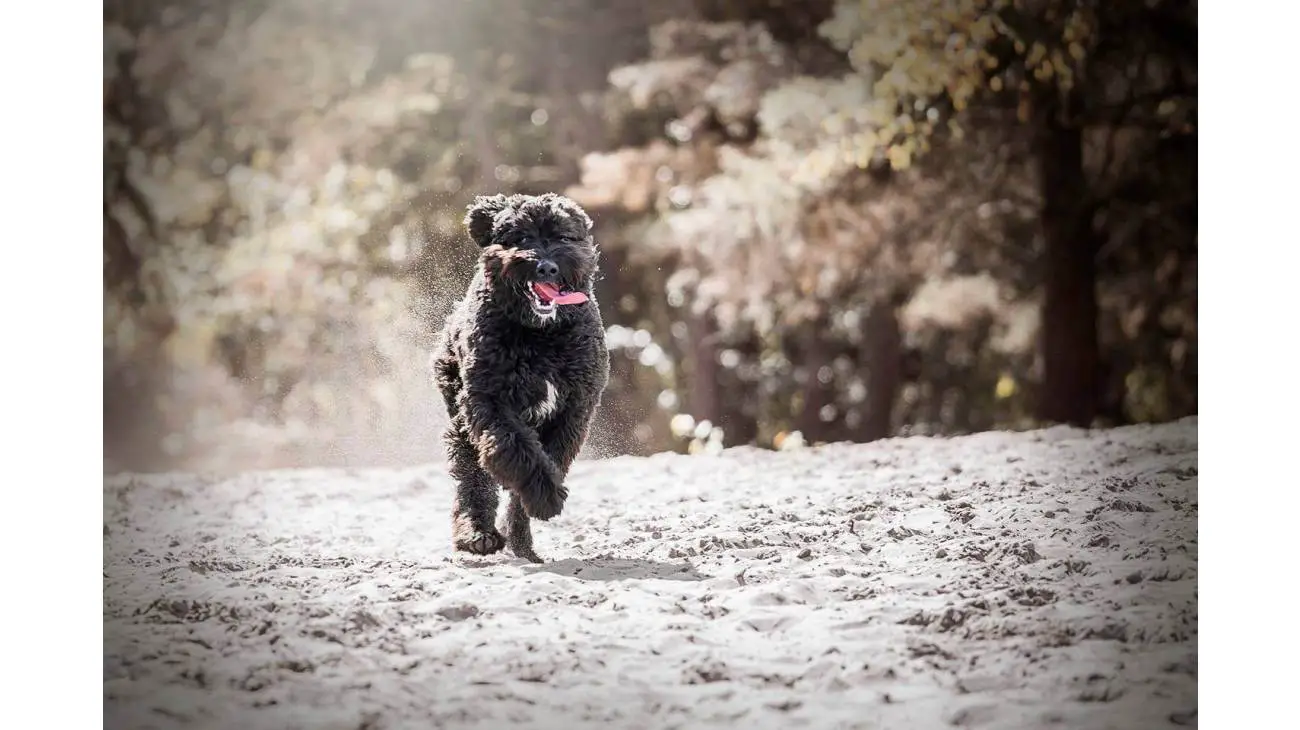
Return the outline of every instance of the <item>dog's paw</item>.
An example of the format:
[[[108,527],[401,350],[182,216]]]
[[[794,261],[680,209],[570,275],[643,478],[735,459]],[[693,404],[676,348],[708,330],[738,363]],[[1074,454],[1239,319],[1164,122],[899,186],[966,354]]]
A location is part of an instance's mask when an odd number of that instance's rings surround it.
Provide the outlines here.
[[[567,487],[547,480],[539,480],[527,489],[523,490],[520,496],[525,512],[530,518],[543,521],[547,521],[559,515],[562,511],[568,495]]]
[[[498,530],[493,528],[488,530],[476,529],[466,529],[452,534],[455,550],[481,555],[489,555],[499,552],[505,545],[505,540]]]
[[[536,564],[543,564],[545,561],[535,551],[531,546],[511,546],[511,552],[517,557]]]

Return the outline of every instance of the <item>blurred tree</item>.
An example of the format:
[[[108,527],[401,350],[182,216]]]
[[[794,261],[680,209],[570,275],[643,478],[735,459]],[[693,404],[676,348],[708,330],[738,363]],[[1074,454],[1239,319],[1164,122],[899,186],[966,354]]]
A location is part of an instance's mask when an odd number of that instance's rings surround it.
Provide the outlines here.
[[[1136,126],[1158,137],[1195,134],[1196,2],[1160,0],[1139,3],[1063,0],[842,0],[822,31],[847,53],[856,68],[874,76],[875,128],[857,135],[857,147],[871,157],[882,151],[894,169],[906,168],[916,156],[929,150],[936,135],[960,134],[962,124],[983,112],[1014,108],[1018,122],[1027,126],[1037,160],[1041,200],[1043,302],[1041,340],[1043,379],[1037,410],[1041,419],[1089,425],[1098,413],[1102,394],[1098,341],[1097,262],[1100,241],[1095,216],[1113,194],[1112,181],[1090,174],[1085,165],[1085,133],[1101,126],[1113,140],[1105,148],[1113,153],[1116,133]]]
[[[332,462],[354,454],[383,461],[436,453],[423,398],[394,398],[397,392],[427,387],[421,350],[460,290],[474,257],[459,226],[466,200],[477,192],[552,190],[577,168],[573,145],[599,149],[600,111],[591,97],[605,86],[605,69],[624,54],[645,52],[645,20],[655,9],[577,0],[410,3],[403,0],[239,0],[235,2],[116,0],[105,6],[105,425],[141,424],[136,457],[109,449],[136,465],[222,464],[221,450],[237,442],[268,457]],[[569,57],[566,74],[556,74],[556,54]],[[583,32],[596,33],[603,42],[582,44]]]
[[[678,19],[653,28],[650,60],[613,71],[611,102],[618,115],[664,118],[667,140],[586,157],[583,184],[571,192],[593,205],[615,205],[647,221],[635,234],[639,256],[672,273],[664,282],[668,302],[684,325],[680,331],[660,329],[656,336],[680,346],[689,393],[682,407],[698,420],[724,424],[729,444],[734,438],[770,440],[783,430],[797,429],[813,440],[878,438],[891,432],[893,404],[902,387],[905,338],[891,326],[891,315],[923,281],[957,266],[979,271],[1006,265],[994,246],[980,254],[956,243],[974,236],[997,241],[1011,222],[1023,216],[1023,205],[1006,199],[1008,177],[1024,176],[1016,142],[983,130],[978,144],[952,149],[948,163],[882,177],[868,159],[866,175],[845,139],[873,124],[870,79],[856,72],[830,79],[806,77],[802,59],[825,57],[811,50],[825,42],[813,35],[790,47],[776,41],[763,25]],[[1007,215],[977,216],[980,206],[992,202],[1004,207]]]
[[[422,351],[474,262],[459,225],[465,203],[475,193],[569,189],[597,218],[604,277],[597,285],[617,356],[596,452],[657,451],[682,435],[681,448],[712,449],[722,444],[811,442],[1028,425],[1030,412],[1079,423],[1095,410],[1113,421],[1163,419],[1195,411],[1195,11],[1185,2],[1125,4],[961,0],[916,2],[676,0],[662,2],[406,0],[115,0],[105,6],[105,426],[167,452],[135,463],[213,466],[422,460],[435,455],[436,399],[404,396],[427,388]]]

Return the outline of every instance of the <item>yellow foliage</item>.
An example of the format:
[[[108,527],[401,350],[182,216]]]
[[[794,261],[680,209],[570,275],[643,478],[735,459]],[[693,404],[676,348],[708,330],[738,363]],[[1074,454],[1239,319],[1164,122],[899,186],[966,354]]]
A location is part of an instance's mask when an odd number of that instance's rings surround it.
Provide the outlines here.
[[[876,140],[857,139],[870,148],[854,155],[855,160],[871,159],[881,145],[897,170],[909,166],[912,156],[929,148],[927,139],[934,127],[894,118],[899,108],[909,115],[924,115],[929,104],[912,104],[913,100],[929,100],[946,94],[958,115],[968,110],[983,91],[1002,92],[1010,87],[989,47],[1004,38],[1011,40],[1019,59],[1018,63],[1036,83],[1068,89],[1074,82],[1076,65],[1086,58],[1091,24],[1084,10],[1063,11],[1040,37],[1020,37],[999,14],[1019,5],[1008,0],[847,0],[839,4],[833,17],[822,25],[820,32],[838,47],[846,51],[852,64],[864,75],[875,77],[872,93],[882,107],[875,119],[881,133]],[[1034,11],[1050,20],[1055,6]],[[899,146],[899,138],[917,140],[906,148]],[[1020,119],[1028,120],[1028,109],[1020,109]],[[1027,91],[1025,81],[1015,87]]]
[[[275,157],[273,152],[265,148],[259,148],[253,154],[251,158],[250,165],[253,169],[260,171],[264,171],[269,169],[274,161]]]
[[[1017,391],[1017,384],[1014,378],[1008,374],[1002,374],[997,381],[995,388],[995,395],[997,399],[1004,400],[1013,396]]]
[[[898,144],[890,147],[887,154],[892,169],[899,171],[907,169],[910,165],[912,155],[911,151],[906,144]]]

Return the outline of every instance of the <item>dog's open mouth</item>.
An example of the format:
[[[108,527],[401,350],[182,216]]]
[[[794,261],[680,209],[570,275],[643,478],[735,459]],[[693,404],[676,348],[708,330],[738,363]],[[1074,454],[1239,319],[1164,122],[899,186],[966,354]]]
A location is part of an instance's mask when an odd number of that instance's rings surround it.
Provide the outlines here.
[[[581,292],[564,290],[551,283],[539,282],[533,282],[531,286],[531,295],[533,309],[540,315],[547,315],[555,312],[558,305],[580,304],[587,301],[587,295]]]

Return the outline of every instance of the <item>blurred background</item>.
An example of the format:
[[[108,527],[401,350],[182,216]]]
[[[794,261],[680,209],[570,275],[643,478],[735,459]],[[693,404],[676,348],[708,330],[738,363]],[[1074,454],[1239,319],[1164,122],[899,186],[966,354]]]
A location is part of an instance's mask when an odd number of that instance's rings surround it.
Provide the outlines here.
[[[1197,3],[1168,0],[216,0],[106,0],[104,50],[104,354],[105,471],[399,465],[441,461],[442,407],[428,376],[427,356],[443,317],[464,290],[476,255],[460,223],[475,193],[564,191],[589,210],[603,254],[599,296],[612,350],[612,378],[585,456],[706,451],[747,443],[765,448],[1066,423],[1109,426],[1196,414]]]

